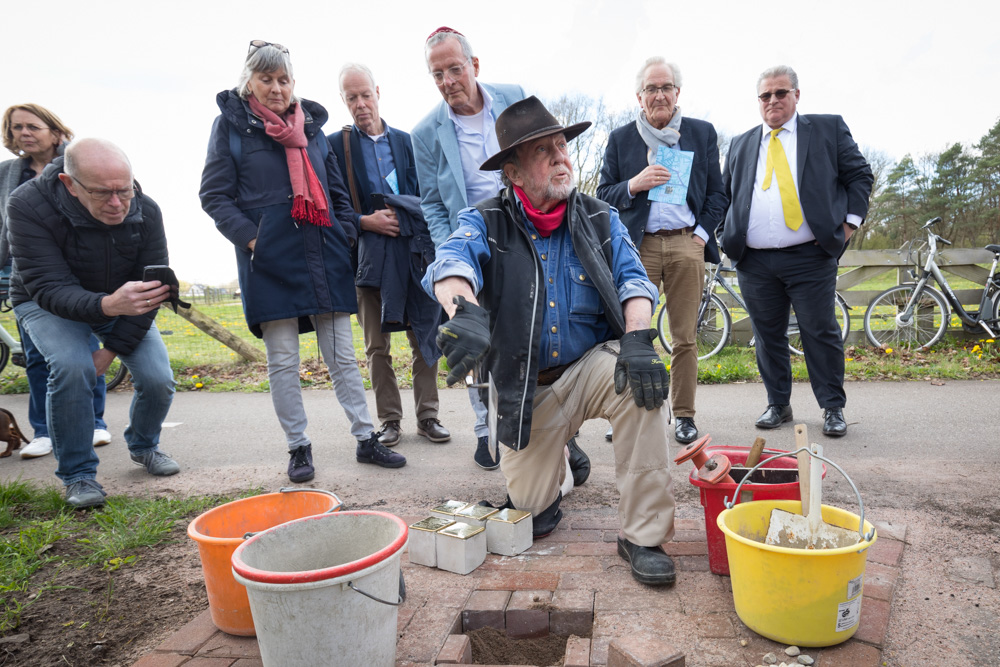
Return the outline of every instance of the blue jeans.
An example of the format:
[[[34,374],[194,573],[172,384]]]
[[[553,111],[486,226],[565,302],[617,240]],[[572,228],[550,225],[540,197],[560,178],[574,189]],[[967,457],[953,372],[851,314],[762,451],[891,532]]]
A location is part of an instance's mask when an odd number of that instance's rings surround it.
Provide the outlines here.
[[[18,327],[26,364],[25,368],[29,386],[29,408],[28,417],[36,438],[49,437],[45,407],[49,371],[44,356],[40,353],[29,335],[18,323]],[[105,407],[106,385],[104,376],[98,376],[93,391],[93,405],[95,414],[94,429],[107,429],[107,425],[103,418]],[[100,348],[100,342],[93,334],[90,338],[90,347],[92,352]]]
[[[94,417],[93,390],[97,377],[89,342],[92,334],[101,339],[114,327],[114,320],[96,328],[87,323],[62,318],[43,309],[33,302],[25,302],[14,309],[18,319],[48,363],[49,371],[46,400],[47,425],[58,464],[56,474],[66,486],[82,479],[95,479],[99,460],[92,445]],[[175,384],[166,349],[154,323],[135,349],[129,354],[120,355],[132,374],[135,391],[129,413],[129,424],[124,433],[124,438],[131,453],[138,454],[157,447],[162,426],[171,405]]]

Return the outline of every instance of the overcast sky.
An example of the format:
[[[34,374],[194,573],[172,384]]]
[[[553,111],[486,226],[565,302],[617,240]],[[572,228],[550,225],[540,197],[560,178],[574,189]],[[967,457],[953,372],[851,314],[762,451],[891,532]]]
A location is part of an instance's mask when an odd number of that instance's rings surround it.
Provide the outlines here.
[[[320,102],[330,111],[327,134],[351,120],[339,97],[336,76],[343,62],[358,61],[371,66],[380,87],[382,117],[399,129],[410,130],[441,98],[426,71],[422,49],[426,36],[439,25],[450,25],[468,36],[481,63],[480,80],[522,84],[528,92],[549,100],[574,91],[602,97],[613,108],[635,108],[634,74],[646,56],[660,54],[680,65],[684,83],[679,102],[685,115],[710,120],[722,134],[734,135],[760,123],[754,89],[757,75],[772,64],[789,64],[800,74],[800,112],[843,114],[859,144],[884,151],[892,157],[941,151],[955,141],[975,144],[1000,118],[1000,19],[1000,2],[857,1],[780,3],[773,13],[762,3],[736,2],[673,3],[626,0],[463,2],[224,2],[140,2],[4,3],[4,41],[7,63],[0,88],[0,110],[21,102],[36,102],[56,112],[80,136],[100,136],[118,143],[131,157],[137,179],[164,210],[172,264],[182,280],[220,284],[236,278],[234,251],[202,211],[197,196],[209,131],[217,110],[215,95],[235,85],[251,38],[281,43],[289,47],[300,96]]]

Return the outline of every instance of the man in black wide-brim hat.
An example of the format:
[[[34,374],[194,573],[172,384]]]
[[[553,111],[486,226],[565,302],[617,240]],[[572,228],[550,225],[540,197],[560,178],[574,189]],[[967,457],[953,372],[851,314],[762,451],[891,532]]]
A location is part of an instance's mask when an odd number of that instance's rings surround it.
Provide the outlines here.
[[[498,195],[460,213],[458,229],[437,249],[436,260],[424,275],[424,288],[435,296],[452,319],[439,330],[438,343],[448,360],[450,385],[477,369],[483,384],[496,387],[496,438],[509,448],[500,461],[509,491],[505,506],[532,512],[535,538],[552,533],[561,518],[561,479],[565,474],[564,443],[587,419],[609,419],[615,431],[616,482],[620,493],[618,553],[629,562],[635,579],[650,585],[669,585],[675,581],[674,564],[659,546],[672,537],[674,509],[667,442],[669,375],[653,347],[655,332],[648,327],[657,294],[616,211],[603,202],[576,191],[566,143],[590,127],[589,121],[563,128],[536,97],[531,97],[510,106],[497,118],[496,131],[501,150],[480,166],[485,170],[502,169],[506,188]]]

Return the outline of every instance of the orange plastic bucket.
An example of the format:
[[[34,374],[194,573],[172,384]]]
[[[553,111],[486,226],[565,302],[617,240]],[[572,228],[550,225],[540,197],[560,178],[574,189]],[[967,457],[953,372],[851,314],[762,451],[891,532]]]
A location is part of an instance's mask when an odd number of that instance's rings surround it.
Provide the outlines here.
[[[212,509],[200,515],[189,524],[188,534],[198,545],[212,619],[219,629],[229,634],[244,636],[256,636],[246,588],[233,578],[231,559],[236,548],[252,535],[296,519],[337,511],[342,508],[342,503],[336,495],[328,491],[312,489],[284,488],[275,493],[260,495],[231,502]]]

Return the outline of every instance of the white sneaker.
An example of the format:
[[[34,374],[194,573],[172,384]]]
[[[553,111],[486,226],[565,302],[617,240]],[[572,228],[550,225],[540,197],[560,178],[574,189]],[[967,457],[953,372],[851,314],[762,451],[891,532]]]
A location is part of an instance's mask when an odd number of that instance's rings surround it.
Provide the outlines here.
[[[20,458],[33,458],[45,456],[52,452],[52,440],[48,437],[36,437],[27,445],[20,450]]]
[[[102,429],[95,429],[93,437],[93,446],[96,447],[102,446],[110,444],[112,437],[108,430]]]

